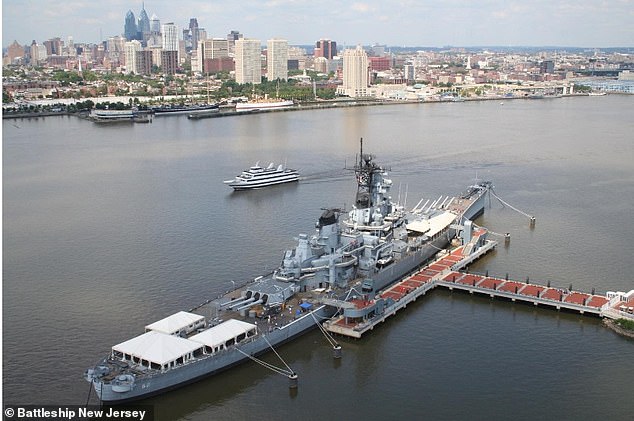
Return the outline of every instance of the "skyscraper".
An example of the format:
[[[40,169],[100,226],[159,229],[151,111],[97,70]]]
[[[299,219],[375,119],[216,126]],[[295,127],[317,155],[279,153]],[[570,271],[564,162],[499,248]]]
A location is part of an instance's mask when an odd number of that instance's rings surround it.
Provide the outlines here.
[[[199,30],[197,19],[195,18],[191,18],[189,23],[189,27],[191,39],[191,48],[197,48],[198,43],[199,39],[198,28]]]
[[[286,81],[288,77],[288,41],[281,39],[271,39],[267,41],[267,77],[270,82],[278,79]]]
[[[142,3],[142,8],[139,16],[137,30],[143,35],[150,33],[150,20],[144,8],[144,3]]]
[[[162,25],[162,46],[163,50],[168,51],[178,51],[179,47],[179,43],[178,28],[174,23],[170,22]]]
[[[150,31],[151,33],[156,34],[160,33],[161,27],[159,18],[154,14],[153,14],[150,21]]]
[[[134,13],[130,9],[126,15],[125,19],[124,28],[124,37],[128,40],[132,40],[137,39],[138,31],[136,20]]]
[[[321,39],[315,43],[314,56],[315,58],[319,57],[323,57],[331,61],[333,57],[337,55],[337,46],[336,42],[328,39]]]
[[[242,84],[248,83],[257,84],[261,84],[261,45],[260,40],[254,39],[246,39],[242,38],[235,41],[235,79],[237,83]]]
[[[356,49],[346,49],[343,53],[343,85],[337,88],[337,93],[351,97],[357,97],[368,96],[368,58],[366,53],[361,46],[357,46]]]

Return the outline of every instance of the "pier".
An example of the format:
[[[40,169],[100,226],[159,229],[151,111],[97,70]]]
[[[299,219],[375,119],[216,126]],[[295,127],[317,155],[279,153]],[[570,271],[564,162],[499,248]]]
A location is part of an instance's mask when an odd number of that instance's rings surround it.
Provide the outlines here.
[[[604,295],[574,291],[570,288],[554,287],[532,283],[527,278],[525,282],[503,278],[468,273],[461,270],[497,246],[497,242],[488,239],[476,250],[471,250],[470,245],[455,247],[449,252],[441,252],[435,260],[414,273],[378,292],[372,300],[367,297],[354,298],[345,302],[330,302],[325,304],[336,306],[344,310],[323,325],[330,332],[360,339],[363,334],[374,329],[374,327],[436,287],[445,287],[452,291],[457,290],[517,302],[522,302],[556,310],[569,310],[580,314],[612,319],[624,318],[634,320],[634,290],[627,292],[608,292]],[[485,231],[481,230],[474,235],[483,235]]]

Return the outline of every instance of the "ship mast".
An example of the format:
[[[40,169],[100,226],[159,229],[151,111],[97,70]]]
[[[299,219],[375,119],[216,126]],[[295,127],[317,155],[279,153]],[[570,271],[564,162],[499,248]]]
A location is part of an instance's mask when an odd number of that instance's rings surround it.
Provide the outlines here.
[[[372,161],[373,157],[369,154],[365,155],[363,153],[363,140],[361,137],[360,142],[360,154],[359,161],[355,167],[355,171],[358,187],[356,197],[356,204],[357,208],[367,208],[371,207],[371,194],[372,174],[377,167]]]

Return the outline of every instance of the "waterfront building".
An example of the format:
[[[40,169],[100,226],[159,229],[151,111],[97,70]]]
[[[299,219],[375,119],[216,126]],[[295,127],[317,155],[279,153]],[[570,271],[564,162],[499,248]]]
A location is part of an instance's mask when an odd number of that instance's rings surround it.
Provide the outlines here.
[[[237,83],[242,84],[248,83],[257,84],[261,84],[261,44],[259,39],[250,39],[240,38],[235,41],[235,79]]]
[[[358,46],[354,49],[346,49],[343,53],[343,82],[341,86],[337,88],[337,94],[352,97],[360,97],[369,96],[368,84],[369,78],[368,59],[367,54],[361,46]]]
[[[271,39],[267,41],[267,77],[269,81],[280,80],[284,81],[288,79],[288,41],[281,39]]]
[[[125,43],[124,51],[125,57],[125,64],[127,73],[131,73],[138,74],[137,67],[137,52],[141,51],[142,49],[141,43],[137,40],[133,40]]]
[[[329,60],[333,59],[337,54],[337,42],[327,39],[321,39],[315,43],[314,56],[315,58],[320,57],[324,57]]]

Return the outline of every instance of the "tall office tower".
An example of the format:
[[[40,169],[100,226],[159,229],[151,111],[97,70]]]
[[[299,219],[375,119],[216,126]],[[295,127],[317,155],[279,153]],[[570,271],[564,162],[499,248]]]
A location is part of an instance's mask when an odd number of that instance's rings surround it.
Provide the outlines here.
[[[178,51],[179,47],[178,27],[171,22],[162,25],[162,46],[163,50],[168,51]]]
[[[239,39],[243,38],[243,35],[238,31],[232,30],[227,36],[228,43],[229,47],[229,51],[230,53],[234,53],[235,49],[235,42]]]
[[[191,18],[189,23],[189,27],[191,39],[191,46],[192,48],[196,48],[198,44],[199,39],[198,36],[199,36],[198,29],[199,29],[197,19],[195,18]]]
[[[242,38],[235,41],[235,79],[237,83],[242,84],[248,83],[257,84],[261,84],[261,47],[260,40],[256,39],[248,39]]]
[[[133,40],[125,43],[125,58],[126,72],[131,73],[138,74],[137,61],[137,52],[142,51],[141,43],[137,40]]]
[[[138,30],[135,17],[133,11],[129,10],[126,15],[125,19],[124,28],[124,37],[128,40],[132,40],[137,39]]]
[[[198,28],[198,41],[205,40],[209,37],[208,36],[206,30],[203,28]]]
[[[150,31],[151,33],[156,34],[160,33],[161,29],[160,21],[156,15],[157,14],[153,14],[150,21]]]
[[[151,32],[150,25],[150,20],[144,8],[144,3],[142,3],[142,7],[138,20],[137,30],[143,35],[147,34]]]
[[[279,79],[284,81],[288,79],[288,41],[281,39],[271,39],[267,41],[267,77],[269,81],[273,81]]]
[[[324,57],[329,60],[330,60],[337,55],[337,46],[336,42],[328,39],[320,39],[316,44],[314,51],[314,57]]]
[[[368,95],[368,58],[366,53],[361,46],[357,46],[356,49],[346,49],[343,53],[343,82],[341,87],[337,88],[337,93],[353,97],[360,97]]]

